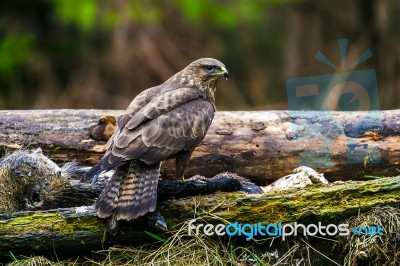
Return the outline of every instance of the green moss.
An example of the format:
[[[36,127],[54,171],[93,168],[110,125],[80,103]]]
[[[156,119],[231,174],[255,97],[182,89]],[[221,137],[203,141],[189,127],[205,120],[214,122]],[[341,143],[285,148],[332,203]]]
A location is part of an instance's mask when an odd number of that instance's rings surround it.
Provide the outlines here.
[[[304,216],[304,214],[311,214],[316,220],[330,222],[339,220],[356,214],[360,211],[366,211],[376,206],[383,205],[394,205],[400,202],[400,177],[394,177],[392,178],[385,178],[364,182],[349,182],[339,185],[307,187],[306,189],[298,189],[277,193],[270,193],[259,196],[245,195],[242,193],[220,193],[213,195],[212,200],[204,200],[204,196],[192,198],[184,203],[185,208],[191,216],[194,203],[197,204],[197,210],[204,210],[208,212],[212,209],[212,214],[228,221],[236,221],[250,223],[254,223],[261,221],[266,223],[287,222],[293,222]],[[181,205],[180,201],[176,203]],[[201,215],[200,211],[197,215]]]
[[[94,216],[84,217],[79,220],[77,219],[70,219],[56,211],[46,211],[44,212],[27,212],[23,214],[20,214],[7,220],[2,220],[0,223],[0,234],[15,235],[21,235],[33,232],[51,231],[53,233],[59,233],[63,235],[75,234],[76,232],[83,231],[102,231],[105,227],[104,222]]]

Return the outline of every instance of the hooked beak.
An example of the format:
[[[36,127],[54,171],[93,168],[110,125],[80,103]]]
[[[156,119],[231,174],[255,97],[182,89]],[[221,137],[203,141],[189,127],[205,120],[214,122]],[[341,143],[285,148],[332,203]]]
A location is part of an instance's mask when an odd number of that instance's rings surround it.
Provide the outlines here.
[[[221,67],[221,70],[220,75],[226,78],[227,81],[229,77],[229,73],[225,67]]]

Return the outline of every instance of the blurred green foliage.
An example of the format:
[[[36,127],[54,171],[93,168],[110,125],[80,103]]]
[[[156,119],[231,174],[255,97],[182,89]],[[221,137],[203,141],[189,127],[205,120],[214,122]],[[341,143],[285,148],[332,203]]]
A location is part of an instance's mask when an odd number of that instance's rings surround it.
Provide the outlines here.
[[[263,21],[264,15],[264,8],[269,5],[276,4],[285,4],[293,2],[295,0],[259,0],[252,1],[248,0],[240,1],[213,1],[209,0],[199,1],[194,1],[176,0],[176,2],[182,10],[182,14],[189,20],[201,23],[206,20],[217,26],[225,28],[232,28],[243,22],[248,23],[259,23]]]
[[[34,40],[33,36],[29,34],[23,35],[8,34],[0,40],[0,76],[3,78],[8,78],[20,66],[25,64],[28,57],[34,46]]]
[[[160,29],[166,31],[172,30],[186,38],[197,38],[201,45],[205,36],[219,36],[233,43],[231,50],[222,51],[221,57],[230,57],[239,53],[242,48],[235,30],[239,25],[252,24],[257,28],[257,24],[262,25],[265,18],[264,6],[269,3],[278,4],[290,2],[266,0],[262,1],[188,1],[180,0],[170,1],[154,0],[146,1],[134,0],[130,1],[64,0],[39,0],[35,1],[16,0],[0,2],[1,15],[0,28],[2,33],[0,37],[0,105],[4,108],[52,107],[57,106],[52,100],[56,97],[68,91],[74,71],[79,71],[79,64],[91,69],[95,67],[98,74],[110,71],[101,65],[107,63],[96,58],[109,52],[114,41],[112,35],[124,30],[120,25],[126,22],[132,24],[127,35],[135,35],[135,31],[146,30],[152,25],[167,23],[176,23],[168,28]],[[110,94],[112,83],[99,88],[106,99]],[[99,107],[119,107],[119,103],[100,101]],[[178,62],[170,72],[177,70],[193,59]],[[80,102],[72,101],[77,107],[93,105],[93,102]],[[236,70],[246,75],[246,65],[237,65]],[[144,89],[148,84],[139,84],[135,91]],[[72,106],[65,98],[62,103],[64,107]],[[261,46],[265,44],[264,36],[259,34]],[[206,49],[202,52],[216,54],[212,49]],[[189,34],[182,34],[182,30],[189,30]],[[161,82],[163,77],[159,77],[157,82]],[[39,99],[43,95],[44,102]],[[134,40],[131,46],[135,46]],[[169,32],[166,34],[175,35]]]
[[[147,87],[157,85],[191,61],[200,57],[216,57],[226,64],[233,78],[217,92],[219,109],[248,109],[287,108],[285,89],[285,79],[295,76],[311,75],[330,71],[313,62],[315,51],[322,50],[332,58],[338,57],[336,42],[338,38],[350,38],[350,44],[355,44],[354,54],[370,46],[379,59],[370,63],[384,79],[379,88],[387,92],[394,91],[397,78],[400,54],[394,48],[400,41],[396,32],[399,23],[396,16],[400,5],[389,0],[351,1],[283,0],[203,1],[171,0],[5,0],[0,2],[0,108],[124,108],[134,96]],[[385,98],[386,93],[381,93],[384,108],[394,108],[400,97]]]
[[[58,16],[59,20],[65,23],[72,23],[77,25],[79,29],[86,31],[90,31],[93,27],[96,16],[98,5],[96,0],[79,0],[81,1],[52,0],[54,6],[55,14]]]

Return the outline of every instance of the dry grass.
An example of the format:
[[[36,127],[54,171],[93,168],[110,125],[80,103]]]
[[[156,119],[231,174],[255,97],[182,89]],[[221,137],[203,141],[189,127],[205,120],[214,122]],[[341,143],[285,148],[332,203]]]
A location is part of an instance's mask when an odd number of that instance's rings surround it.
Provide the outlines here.
[[[55,263],[51,261],[50,260],[40,256],[35,256],[33,257],[29,257],[22,259],[16,260],[8,265],[11,266],[63,266],[67,264],[62,263]]]
[[[292,237],[283,242],[278,238],[273,238],[258,240],[248,243],[234,244],[233,239],[211,237],[204,235],[188,235],[186,222],[179,229],[171,233],[170,237],[163,239],[155,235],[156,239],[161,240],[160,245],[144,245],[137,247],[112,247],[107,250],[103,250],[92,253],[90,257],[82,258],[78,261],[71,261],[53,262],[41,257],[34,257],[22,259],[14,259],[12,266],[26,265],[31,266],[72,266],[79,265],[106,266],[123,265],[127,266],[136,265],[152,266],[161,265],[187,266],[194,265],[225,265],[240,266],[271,265],[275,266],[282,265],[343,265],[347,266],[362,265],[400,265],[400,209],[386,207],[384,208],[377,208],[368,213],[361,214],[344,222],[349,224],[349,228],[364,226],[378,225],[385,229],[385,236],[357,236],[352,234],[331,239],[299,237]]]
[[[381,226],[384,230],[383,236],[377,235],[362,235],[360,236],[352,234],[348,236],[340,238],[340,248],[346,252],[346,255],[344,261],[344,266],[362,265],[400,265],[400,209],[389,207],[374,208],[371,212],[359,215],[359,216],[351,218],[344,223],[349,223],[349,228],[357,228],[363,225],[366,226]]]
[[[120,247],[116,246],[105,250],[94,252],[91,257],[72,262],[52,262],[42,257],[35,257],[20,259],[13,258],[15,261],[9,265],[16,266],[24,265],[33,266],[57,266],[66,265],[70,266],[79,265],[108,266],[121,265],[129,266],[138,265],[148,266],[167,265],[179,266],[202,265],[230,265],[235,266],[270,265],[271,257],[269,253],[257,254],[251,248],[241,247],[235,247],[232,242],[224,243],[220,238],[214,238],[204,235],[188,235],[187,228],[187,223],[184,223],[180,229],[175,232],[159,246],[151,245],[144,245],[137,247]]]
[[[204,235],[193,235],[189,236],[187,233],[187,225],[185,224],[163,243],[159,246],[151,245],[145,245],[138,247],[120,247],[116,246],[105,250],[94,252],[91,257],[72,262],[52,262],[41,257],[35,257],[18,260],[17,259],[10,265],[47,266],[59,266],[64,265],[73,266],[77,265],[94,266],[107,266],[122,265],[126,266],[141,265],[147,266],[168,265],[174,266],[207,265],[257,266],[300,265],[319,265],[313,262],[316,248],[312,246],[303,238],[294,238],[281,244],[279,251],[275,248],[270,248],[275,240],[271,238],[250,243],[245,246],[236,246],[228,239],[225,243],[219,238],[214,238]],[[326,261],[330,260],[327,256],[320,254]]]
[[[186,223],[170,237],[160,246],[156,248],[149,246],[142,246],[138,248],[113,247],[107,250],[96,252],[97,260],[88,260],[95,265],[103,266],[116,265],[146,265],[150,266],[163,265],[185,266],[192,265],[235,265],[239,266],[252,265],[268,265],[269,256],[258,256],[250,249],[242,247],[235,248],[232,243],[223,243],[220,239],[211,237],[204,235],[188,235],[187,230],[187,223]],[[102,256],[104,258],[99,260]]]

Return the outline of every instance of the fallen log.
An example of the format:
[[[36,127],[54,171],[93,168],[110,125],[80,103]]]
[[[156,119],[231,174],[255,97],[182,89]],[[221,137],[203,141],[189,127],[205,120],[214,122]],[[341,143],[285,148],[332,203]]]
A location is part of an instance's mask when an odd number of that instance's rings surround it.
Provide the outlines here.
[[[159,180],[157,190],[157,201],[162,202],[171,199],[185,198],[194,196],[211,194],[218,191],[227,192],[242,191],[248,194],[262,194],[263,192],[261,188],[255,185],[244,178],[231,173],[225,172],[218,175],[212,178],[206,178],[199,176],[193,177],[184,181],[178,180]],[[50,196],[45,195],[41,196],[41,201],[34,210],[43,210],[79,206],[88,205],[92,205],[106,184],[109,177],[101,175],[94,184],[87,183],[83,183],[78,180],[72,179],[67,180],[66,184],[56,187],[52,187],[58,191],[52,191]],[[47,191],[41,191],[42,194]]]
[[[282,222],[289,223],[297,221],[305,224],[309,222],[335,223],[359,213],[367,211],[374,207],[385,206],[399,206],[400,198],[400,176],[390,178],[383,178],[375,180],[362,182],[352,181],[341,184],[326,186],[313,186],[301,189],[294,189],[284,192],[255,195],[249,195],[241,193],[218,193],[187,198],[168,200],[159,204],[158,208],[168,226],[169,231],[155,231],[154,227],[149,227],[149,218],[145,216],[130,222],[121,222],[118,232],[114,235],[106,235],[107,221],[96,216],[91,206],[76,207],[43,211],[20,212],[0,215],[0,255],[5,256],[10,252],[15,255],[26,254],[55,254],[59,255],[84,252],[101,249],[113,244],[136,245],[153,239],[143,231],[148,230],[162,236],[180,227],[186,222],[195,217],[201,217],[203,223],[210,223],[214,224],[224,222],[254,223],[261,222],[265,224]]]
[[[246,177],[261,185],[275,180],[289,173],[299,165],[307,165],[324,173],[328,180],[364,179],[372,174],[376,176],[392,176],[398,174],[398,166],[400,159],[400,110],[377,112],[339,112],[297,111],[218,112],[205,139],[195,150],[186,172],[186,176],[201,175],[210,177],[224,171],[230,171]],[[45,154],[57,162],[65,162],[76,160],[81,164],[91,165],[97,162],[105,151],[106,140],[111,134],[115,124],[115,119],[122,111],[104,110],[35,110],[31,111],[0,111],[0,149],[16,149],[22,147],[41,147]],[[173,160],[168,160],[162,168],[162,177],[172,177],[174,172]]]
[[[79,181],[87,170],[72,163],[66,164],[61,168],[52,161],[42,154],[41,148],[32,150],[18,150],[0,159],[0,212],[10,213],[18,211],[31,211],[58,208],[91,205],[103,189],[114,171],[110,171],[100,174],[92,183],[83,183]],[[157,188],[157,197],[158,201],[162,201],[172,198],[180,198],[213,193],[217,191],[231,192],[234,191],[243,191],[249,194],[263,193],[260,187],[256,186],[247,179],[231,173],[224,172],[212,178],[206,178],[198,175],[184,181],[180,180],[159,180]]]

